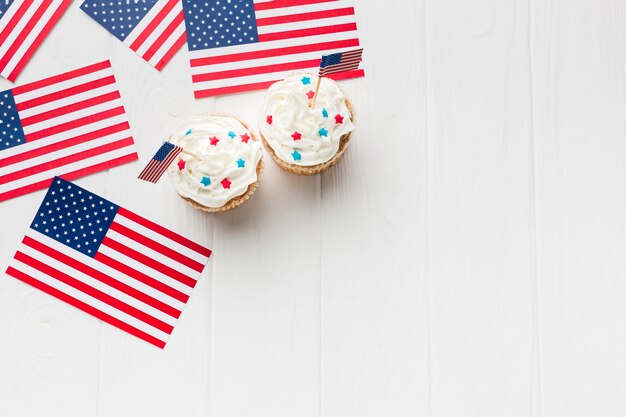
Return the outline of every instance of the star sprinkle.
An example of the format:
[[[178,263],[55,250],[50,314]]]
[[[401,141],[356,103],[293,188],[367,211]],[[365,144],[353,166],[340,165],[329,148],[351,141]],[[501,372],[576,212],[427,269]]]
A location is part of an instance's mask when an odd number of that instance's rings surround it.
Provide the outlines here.
[[[232,182],[227,179],[229,178],[225,178],[221,183],[224,189],[230,189]]]
[[[295,142],[296,141],[301,140],[302,135],[298,132],[297,131],[292,135],[291,136]]]
[[[242,142],[246,143],[250,140],[250,136],[246,133],[240,138],[242,138]]]
[[[343,124],[344,117],[339,114],[338,113],[335,117],[336,124]]]
[[[325,137],[329,136],[328,135],[328,130],[324,128],[321,128],[319,131],[320,136]]]
[[[202,185],[206,186],[204,187],[211,185],[211,181],[209,177],[207,177],[203,176],[202,180],[200,181]]]
[[[322,110],[322,114],[324,118],[328,118],[329,116],[328,112],[325,108]]]
[[[311,90],[307,93],[306,92],[307,97],[311,100],[315,96],[315,92]]]
[[[194,129],[189,129],[185,134],[185,136],[187,136],[191,134],[193,130]]]
[[[236,161],[238,166],[238,168],[244,168],[245,166],[245,160],[241,159],[240,159]]]
[[[219,140],[220,139],[216,139],[218,138],[214,136],[215,137],[210,138],[210,141],[211,145],[216,146],[218,144]]]
[[[301,81],[304,84],[302,85],[307,85],[311,84],[311,79],[312,78],[304,76],[306,77],[303,77]]]
[[[271,125],[273,122],[273,116],[271,115],[267,115],[266,120],[267,124]]]
[[[301,155],[298,151],[294,150],[294,153],[293,151],[292,155],[295,161],[300,161],[302,159]]]
[[[235,132],[230,131],[229,130],[228,135],[231,139],[234,139],[237,135],[236,136]]]
[[[179,170],[181,170],[185,169],[186,163],[186,161],[182,159],[177,163]]]

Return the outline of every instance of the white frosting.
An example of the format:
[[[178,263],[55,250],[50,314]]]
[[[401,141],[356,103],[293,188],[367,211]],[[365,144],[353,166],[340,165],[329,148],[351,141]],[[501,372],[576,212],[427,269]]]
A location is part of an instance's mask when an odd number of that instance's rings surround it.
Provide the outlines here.
[[[289,77],[272,85],[269,89],[263,106],[259,126],[263,136],[279,158],[291,164],[302,166],[311,166],[326,162],[333,158],[338,151],[341,137],[355,129],[351,114],[346,104],[346,98],[335,83],[335,82],[323,76],[318,95],[317,102],[314,109],[310,108],[307,93],[315,92],[318,76],[300,74]],[[293,140],[296,132],[301,136],[299,140]],[[337,114],[343,119],[340,123],[336,118]]]
[[[224,206],[228,201],[245,193],[250,185],[257,181],[257,166],[262,157],[262,151],[260,142],[253,140],[250,131],[235,118],[224,116],[198,116],[187,119],[170,137],[170,142],[183,148],[187,153],[181,153],[168,169],[170,179],[176,190],[181,196],[189,198],[206,207],[217,208]],[[182,170],[180,160],[186,161]],[[246,144],[245,137],[250,137]]]

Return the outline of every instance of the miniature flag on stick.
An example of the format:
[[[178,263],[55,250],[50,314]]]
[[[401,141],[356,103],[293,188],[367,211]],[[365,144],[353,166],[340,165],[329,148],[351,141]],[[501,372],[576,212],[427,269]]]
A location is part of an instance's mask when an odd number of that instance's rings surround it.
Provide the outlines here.
[[[33,221],[9,265],[7,274],[160,348],[164,347],[193,290],[211,253],[209,249],[57,176],[52,183]]]
[[[145,181],[153,183],[157,183],[160,178],[178,155],[183,152],[183,148],[174,145],[168,142],[164,142],[148,164],[140,174],[138,178]]]
[[[0,92],[0,202],[5,200],[47,187],[54,176],[59,175],[72,179],[111,168],[138,159],[128,120],[109,60],[98,63]]]
[[[97,0],[85,0],[80,7],[85,12],[106,29],[158,70],[162,70],[163,68],[186,41],[183,10],[180,0],[143,0],[139,1],[117,0],[113,2]]]
[[[0,74],[11,81],[15,81],[21,71],[39,46],[71,3],[71,0],[47,0],[43,1],[23,0],[0,0]]]
[[[322,58],[320,66],[318,80],[315,92],[313,103],[311,107],[314,108],[316,103],[322,77],[332,74],[340,73],[346,71],[353,71],[358,70],[362,60],[363,48],[361,48],[356,50],[325,55]]]
[[[319,56],[325,53],[348,51],[360,46],[353,0],[235,0],[210,2],[209,7],[205,7],[205,0],[183,0],[193,85],[196,98],[263,89],[295,72],[314,72],[319,65]],[[334,73],[332,79],[342,79],[360,77],[365,74],[362,70]]]

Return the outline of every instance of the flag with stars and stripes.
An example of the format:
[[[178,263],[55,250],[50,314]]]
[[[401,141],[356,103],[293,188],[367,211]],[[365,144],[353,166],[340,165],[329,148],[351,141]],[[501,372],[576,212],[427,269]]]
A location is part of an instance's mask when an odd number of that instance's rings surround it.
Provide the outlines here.
[[[0,0],[0,75],[14,82],[34,53],[71,3],[71,0],[48,0],[44,1],[24,0]]]
[[[62,175],[71,179],[107,169],[138,159],[128,120],[109,60],[0,92],[0,202],[5,200],[47,187],[52,177]]]
[[[164,347],[193,290],[211,253],[209,249],[57,176],[52,180],[47,194],[8,267],[7,274],[160,348]]]
[[[332,74],[347,71],[357,70],[359,68],[362,58],[363,50],[362,48],[353,51],[324,55],[320,64],[319,77],[323,77]]]
[[[140,174],[138,178],[145,181],[153,183],[157,183],[163,174],[178,155],[183,151],[183,147],[176,146],[168,142],[164,142],[145,168]]]
[[[85,0],[80,7],[85,12],[106,29],[159,71],[163,68],[186,41],[183,11],[180,0],[117,0],[104,2],[100,0]]]
[[[196,98],[263,89],[293,73],[301,72],[316,73],[320,65],[320,57],[325,54],[349,51],[360,46],[353,0],[215,0],[211,1],[183,0],[193,82]],[[331,78],[340,79],[359,77],[364,75],[362,68],[332,74]]]

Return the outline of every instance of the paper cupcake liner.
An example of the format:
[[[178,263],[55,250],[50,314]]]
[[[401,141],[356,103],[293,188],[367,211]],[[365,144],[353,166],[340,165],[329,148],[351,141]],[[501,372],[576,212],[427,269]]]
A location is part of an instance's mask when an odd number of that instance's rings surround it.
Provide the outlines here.
[[[249,199],[254,193],[258,187],[264,167],[263,158],[262,154],[256,168],[257,181],[249,185],[245,193],[239,196],[233,198],[227,202],[222,206],[217,208],[205,206],[190,198],[178,194],[180,197],[196,209],[207,212],[214,213],[229,211],[237,207]],[[255,134],[250,129],[247,123],[238,117],[229,114],[221,113],[201,113],[200,116],[220,116],[231,117],[239,121],[249,132],[251,136],[251,140],[257,141],[258,140]]]
[[[319,174],[326,171],[338,163],[341,159],[346,150],[349,143],[352,137],[352,132],[346,134],[341,137],[338,151],[329,161],[315,165],[309,166],[302,166],[289,163],[278,157],[273,149],[269,144],[263,134],[259,132],[260,136],[265,148],[270,155],[272,159],[281,169],[294,174],[304,176],[311,176]],[[346,105],[350,113],[351,118],[354,122],[354,113],[352,103],[346,98]]]

